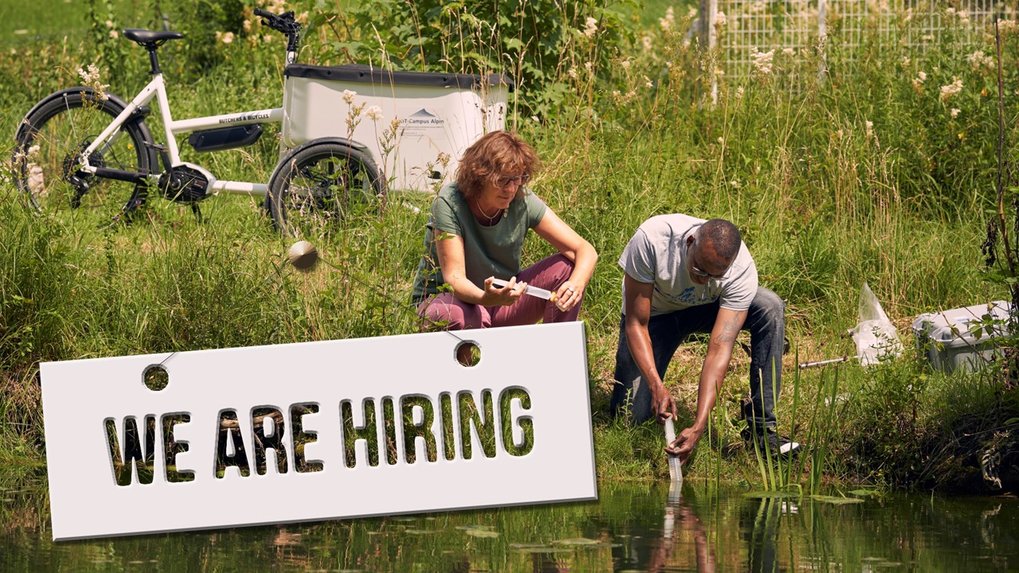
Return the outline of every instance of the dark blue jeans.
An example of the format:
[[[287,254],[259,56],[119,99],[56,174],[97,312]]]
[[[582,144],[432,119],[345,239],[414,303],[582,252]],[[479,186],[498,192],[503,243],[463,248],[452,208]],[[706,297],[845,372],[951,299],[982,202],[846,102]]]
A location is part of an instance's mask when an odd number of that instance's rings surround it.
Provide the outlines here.
[[[750,380],[750,392],[752,404],[752,422],[758,430],[776,425],[774,409],[781,387],[781,371],[784,346],[784,303],[773,291],[760,287],[750,307],[742,329],[750,332],[751,363]],[[648,326],[657,374],[664,380],[667,368],[679,345],[694,333],[711,333],[720,306],[716,303],[692,307],[672,313],[650,317]],[[628,392],[642,376],[630,353],[625,332],[625,316],[620,323],[620,332],[616,356],[615,383],[610,408],[614,417],[626,402]],[[634,423],[640,423],[652,417],[650,394],[646,384],[638,383],[632,401]]]

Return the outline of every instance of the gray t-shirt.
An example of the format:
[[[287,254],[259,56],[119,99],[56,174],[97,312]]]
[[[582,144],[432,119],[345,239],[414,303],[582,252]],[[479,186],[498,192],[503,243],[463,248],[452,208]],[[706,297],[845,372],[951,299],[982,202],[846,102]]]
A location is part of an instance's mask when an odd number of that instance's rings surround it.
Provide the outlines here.
[[[700,285],[693,282],[688,272],[686,239],[706,221],[681,214],[653,216],[640,226],[623,251],[618,262],[627,275],[639,282],[655,284],[650,307],[652,316],[719,301],[722,308],[740,311],[748,309],[757,291],[758,281],[756,266],[746,246],[742,242],[736,258],[721,279],[709,279],[707,284]],[[625,280],[623,297],[625,314]]]
[[[412,299],[416,304],[439,291],[439,286],[445,283],[438,262],[433,231],[437,230],[458,236],[463,239],[466,277],[479,288],[484,288],[484,280],[491,276],[507,280],[519,273],[524,241],[528,230],[538,225],[547,210],[546,204],[527,188],[512,201],[507,211],[495,224],[490,226],[482,225],[472,214],[465,198],[456,187],[455,182],[441,188],[431,207],[431,214],[425,234],[425,255],[420,261],[413,289]]]

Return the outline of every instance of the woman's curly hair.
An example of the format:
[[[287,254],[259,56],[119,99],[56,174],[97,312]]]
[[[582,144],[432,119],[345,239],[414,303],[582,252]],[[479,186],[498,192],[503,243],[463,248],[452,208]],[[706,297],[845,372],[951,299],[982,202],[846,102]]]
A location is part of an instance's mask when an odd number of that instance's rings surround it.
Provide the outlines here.
[[[540,162],[534,149],[515,133],[504,131],[493,131],[483,136],[465,151],[458,166],[455,179],[458,189],[466,198],[470,199],[478,195],[484,187],[486,181],[495,184],[500,177],[521,175],[532,176],[540,169]],[[521,185],[518,190],[518,196],[525,187]]]

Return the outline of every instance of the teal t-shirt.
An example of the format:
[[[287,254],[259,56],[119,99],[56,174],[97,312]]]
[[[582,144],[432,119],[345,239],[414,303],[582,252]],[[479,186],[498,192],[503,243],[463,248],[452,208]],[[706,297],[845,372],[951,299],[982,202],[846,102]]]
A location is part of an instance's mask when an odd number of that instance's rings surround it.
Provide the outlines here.
[[[465,198],[458,190],[454,182],[442,188],[432,204],[430,217],[425,234],[425,254],[420,261],[413,289],[413,300],[416,304],[439,291],[439,287],[445,282],[439,266],[433,231],[447,232],[463,239],[466,277],[479,288],[484,288],[484,280],[491,276],[507,280],[519,273],[523,246],[527,231],[539,224],[547,209],[547,205],[527,188],[511,202],[507,212],[494,225],[486,226],[477,221],[471,211]]]

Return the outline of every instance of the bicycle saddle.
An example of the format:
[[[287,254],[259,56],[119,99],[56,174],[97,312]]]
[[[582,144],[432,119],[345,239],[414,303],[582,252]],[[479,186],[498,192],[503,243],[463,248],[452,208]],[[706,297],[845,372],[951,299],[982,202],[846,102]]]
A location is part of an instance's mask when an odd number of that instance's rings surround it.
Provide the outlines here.
[[[124,37],[144,46],[151,45],[158,46],[169,40],[183,38],[183,34],[171,31],[154,31],[143,29],[124,29]]]

